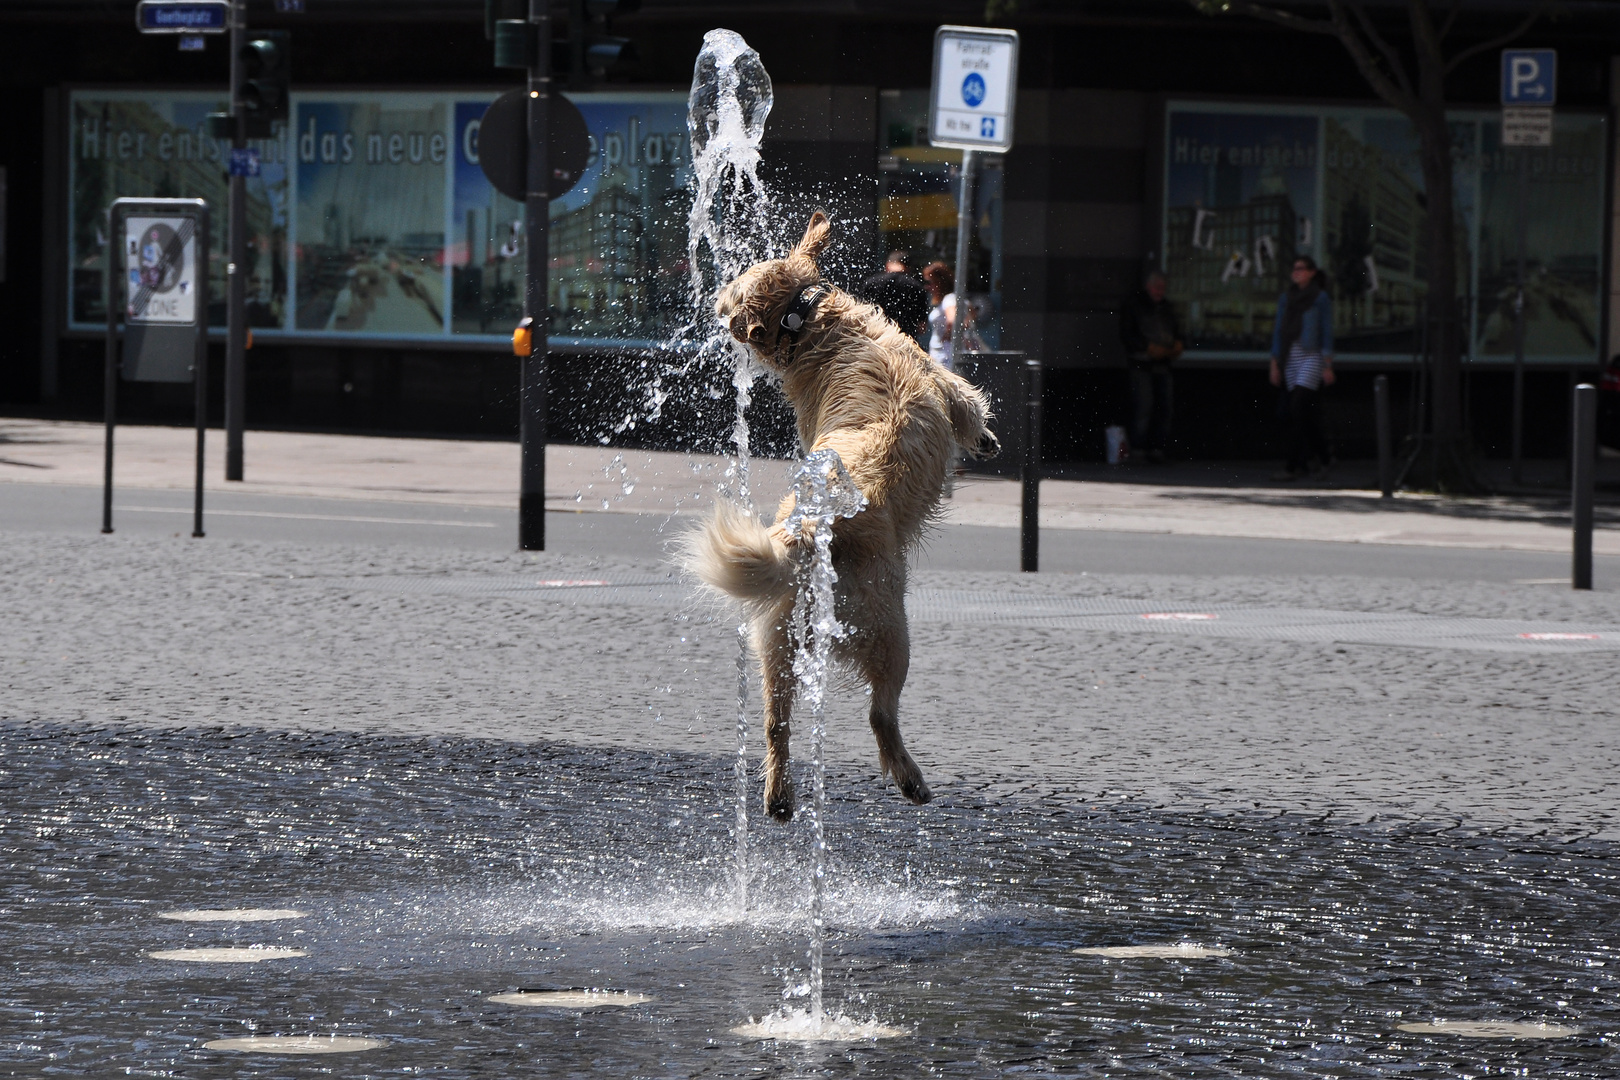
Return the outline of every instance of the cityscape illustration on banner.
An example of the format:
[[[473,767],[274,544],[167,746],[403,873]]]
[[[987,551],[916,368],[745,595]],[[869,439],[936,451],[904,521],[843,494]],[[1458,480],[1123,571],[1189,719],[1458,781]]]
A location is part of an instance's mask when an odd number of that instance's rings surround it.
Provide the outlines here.
[[[458,338],[507,342],[520,313],[524,267],[521,205],[493,190],[478,165],[478,124],[494,93],[312,92],[293,95],[291,124],[279,139],[255,141],[261,171],[247,180],[250,251],[247,280],[249,323],[264,336],[383,339]],[[640,344],[665,337],[685,320],[685,235],[690,195],[684,95],[660,92],[569,95],[587,120],[591,157],[579,184],[550,207],[552,339]],[[214,96],[192,92],[74,91],[69,112],[70,329],[92,330],[105,320],[104,241],[98,225],[107,203],[120,196],[198,196],[223,209],[228,144],[204,136],[204,115],[223,106]],[[223,229],[214,231],[211,297],[225,295]],[[210,325],[224,325],[223,303],[210,304]]]
[[[1423,249],[1425,202],[1417,139],[1408,121],[1394,110],[1170,102],[1166,126],[1163,252],[1171,299],[1187,332],[1189,353],[1214,358],[1253,358],[1266,355],[1278,300],[1296,254],[1311,255],[1329,276],[1338,352],[1371,357],[1409,358],[1414,351],[1426,288]],[[1606,118],[1598,113],[1560,112],[1553,147],[1526,151],[1502,147],[1500,112],[1451,113],[1459,244],[1459,295],[1469,319],[1465,340],[1471,362],[1508,362],[1512,360],[1517,154],[1529,152],[1531,227],[1526,315],[1528,360],[1561,364],[1598,360]]]

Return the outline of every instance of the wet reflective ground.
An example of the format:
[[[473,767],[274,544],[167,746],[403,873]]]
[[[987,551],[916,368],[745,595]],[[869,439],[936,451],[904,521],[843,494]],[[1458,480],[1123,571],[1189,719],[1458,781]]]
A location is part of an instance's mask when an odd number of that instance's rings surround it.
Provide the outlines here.
[[[832,775],[829,1002],[852,1017],[880,1020],[912,1034],[875,1043],[805,1045],[740,1038],[732,1027],[802,1001],[806,827],[756,824],[751,906],[743,916],[734,903],[729,759],[474,741],[194,731],[166,733],[42,726],[0,727],[0,1071],[33,1076],[923,1075],[1052,1072],[1106,1076],[1620,1076],[1620,863],[1611,844],[1471,834],[1466,828],[1391,831],[1295,817],[1189,815],[1139,806],[976,801],[957,790],[918,810],[863,774]],[[375,1037],[384,1047],[340,1057],[294,1057],[204,1049],[210,1039],[315,1033]],[[572,987],[631,989],[650,1002],[588,1011],[507,1005],[487,999],[516,989]],[[1405,1033],[1397,1025],[1438,1020],[1547,1021],[1582,1033],[1536,1041]],[[308,955],[247,965],[153,960],[151,951],[255,945],[304,949]],[[237,924],[165,921],[162,911],[224,907],[301,908],[304,919]],[[1075,954],[1079,948],[1180,943],[1225,947],[1230,956],[1154,959]]]

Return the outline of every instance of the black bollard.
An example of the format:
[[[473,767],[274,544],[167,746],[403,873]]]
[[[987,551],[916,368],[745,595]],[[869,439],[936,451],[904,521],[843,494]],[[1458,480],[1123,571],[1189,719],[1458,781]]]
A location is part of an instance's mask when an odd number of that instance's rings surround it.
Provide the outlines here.
[[[1027,357],[1024,362],[1025,424],[1024,454],[1021,469],[1022,490],[1020,563],[1022,572],[1036,572],[1038,568],[1039,528],[1039,493],[1041,462],[1041,434],[1043,375],[1041,360]]]
[[[1376,376],[1374,383],[1375,417],[1379,485],[1382,499],[1393,498],[1393,481],[1390,408],[1389,403],[1389,383],[1387,375]]]
[[[1575,386],[1573,403],[1572,488],[1573,558],[1572,567],[1572,588],[1590,590],[1593,586],[1593,545],[1595,438],[1597,393],[1595,386],[1585,383]]]

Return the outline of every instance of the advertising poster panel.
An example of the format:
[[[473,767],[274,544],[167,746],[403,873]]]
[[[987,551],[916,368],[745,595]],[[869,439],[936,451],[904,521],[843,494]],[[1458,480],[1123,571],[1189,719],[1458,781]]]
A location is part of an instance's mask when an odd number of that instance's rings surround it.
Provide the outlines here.
[[[296,155],[295,236],[296,267],[295,326],[296,330],[384,337],[442,335],[446,329],[445,263],[447,163],[450,155],[449,103],[443,96],[391,93],[349,93],[296,97],[292,109]]]
[[[1390,359],[1409,358],[1417,346],[1426,276],[1424,183],[1415,132],[1394,110],[1171,103],[1167,117],[1164,253],[1170,295],[1186,328],[1190,353],[1213,358],[1257,358],[1266,355],[1278,301],[1295,255],[1310,255],[1329,276],[1338,353]],[[1600,114],[1560,114],[1552,148],[1529,151],[1531,225],[1528,252],[1527,359],[1550,364],[1589,363],[1596,359],[1601,267],[1604,119]],[[1498,113],[1455,113],[1451,121],[1459,299],[1471,330],[1465,344],[1473,361],[1509,360],[1513,352],[1511,303],[1516,263],[1518,150],[1502,150]]]
[[[223,222],[228,188],[225,172],[229,143],[205,136],[205,114],[226,108],[226,102],[213,95],[191,91],[75,91],[68,112],[68,317],[72,328],[98,330],[105,326],[105,213],[112,200],[121,197],[204,198],[215,210],[216,220]],[[261,175],[246,179],[250,255],[247,284],[249,326],[271,328],[283,327],[287,300],[288,175],[282,139],[251,141],[260,154]],[[215,228],[206,265],[210,278],[210,326],[225,326],[226,229]]]
[[[478,166],[479,121],[495,93],[308,91],[293,94],[291,126],[277,139],[258,142],[262,175],[248,179],[250,323],[269,341],[280,335],[308,339],[456,339],[506,343],[520,314],[523,285],[522,205],[495,192]],[[683,94],[652,92],[572,95],[590,132],[588,168],[574,189],[550,205],[550,299],[553,340],[642,345],[670,338],[689,317],[685,251],[690,173]],[[69,328],[99,332],[105,317],[103,214],[120,195],[204,197],[224,217],[228,144],[204,137],[203,117],[225,105],[207,92],[73,91],[70,112]],[[211,296],[224,297],[225,229],[214,229]],[[223,301],[211,303],[210,324],[224,326]]]
[[[677,93],[602,93],[569,95],[584,117],[589,137],[587,168],[574,188],[550,204],[548,292],[554,338],[652,343],[672,337],[689,316],[686,256],[687,220],[691,203],[685,96]],[[509,334],[520,316],[523,284],[522,205],[493,190],[478,164],[478,125],[491,97],[456,101],[456,146],[451,257],[455,268],[452,325],[456,334]]]

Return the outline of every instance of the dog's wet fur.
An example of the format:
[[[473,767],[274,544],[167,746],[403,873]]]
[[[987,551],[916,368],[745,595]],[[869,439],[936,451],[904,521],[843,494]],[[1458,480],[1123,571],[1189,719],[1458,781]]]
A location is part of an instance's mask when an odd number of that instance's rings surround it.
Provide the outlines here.
[[[758,263],[720,290],[715,309],[724,324],[779,381],[794,410],[800,443],[805,452],[833,448],[868,503],[866,509],[833,525],[832,557],[836,574],[836,615],[851,634],[834,645],[834,656],[870,686],[870,723],[877,740],[881,768],[912,803],[928,803],[932,794],[900,737],[897,708],[910,663],[905,599],[908,556],[936,515],[959,449],[980,458],[1000,452],[984,393],[934,361],[875,306],[832,288],[796,336],[782,330],[782,318],[804,287],[822,282],[816,261],[833,239],[829,219],[818,211],[788,257]],[[765,808],[778,821],[792,819],[795,799],[788,768],[791,709],[796,686],[789,623],[801,577],[801,552],[812,545],[811,535],[789,535],[783,523],[795,504],[790,492],[769,529],[750,513],[725,502],[684,543],[684,563],[704,584],[741,602],[748,610],[753,648],[760,661],[767,728]]]

